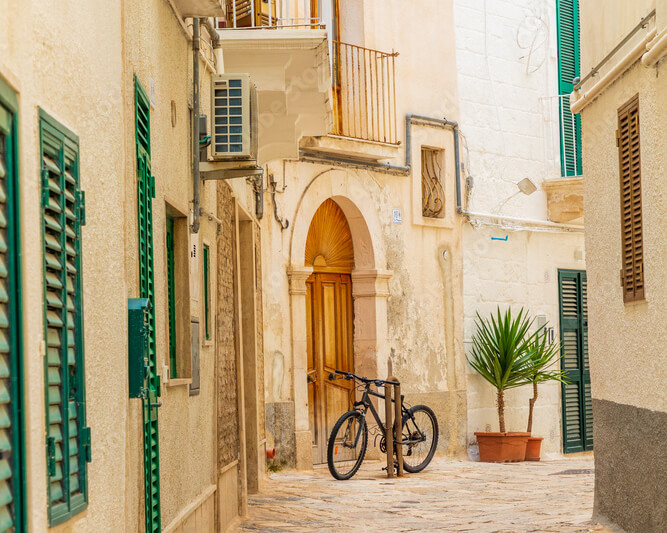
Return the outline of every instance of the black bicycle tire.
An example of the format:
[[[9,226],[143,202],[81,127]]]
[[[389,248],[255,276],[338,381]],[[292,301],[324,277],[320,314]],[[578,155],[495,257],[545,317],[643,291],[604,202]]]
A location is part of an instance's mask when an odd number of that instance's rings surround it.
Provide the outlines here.
[[[327,462],[330,473],[335,479],[342,480],[347,480],[354,476],[360,467],[364,459],[368,442],[368,430],[365,419],[359,411],[353,410],[345,413],[340,417],[332,429],[327,448]],[[361,436],[362,440],[362,447],[356,463],[350,472],[345,475],[341,475],[336,469],[333,460],[335,442],[335,438],[338,432],[346,420],[352,416],[360,418],[363,428],[363,432]]]
[[[424,461],[415,467],[413,467],[404,461],[404,470],[410,473],[416,473],[420,472],[426,468],[433,458],[437,447],[439,435],[439,431],[437,419],[432,409],[424,405],[417,405],[410,408],[407,413],[404,414],[402,422],[403,428],[410,417],[410,413],[413,414],[419,411],[425,411],[433,423],[433,440],[428,454]]]

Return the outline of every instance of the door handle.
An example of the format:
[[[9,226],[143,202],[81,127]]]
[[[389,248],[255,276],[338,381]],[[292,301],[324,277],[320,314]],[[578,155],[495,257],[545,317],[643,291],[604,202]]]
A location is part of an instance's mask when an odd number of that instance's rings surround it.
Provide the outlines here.
[[[316,378],[312,375],[311,374],[307,374],[307,382],[310,383],[314,383],[316,382]]]
[[[151,403],[151,407],[155,407],[157,408],[162,406],[162,402],[160,400],[159,402]]]

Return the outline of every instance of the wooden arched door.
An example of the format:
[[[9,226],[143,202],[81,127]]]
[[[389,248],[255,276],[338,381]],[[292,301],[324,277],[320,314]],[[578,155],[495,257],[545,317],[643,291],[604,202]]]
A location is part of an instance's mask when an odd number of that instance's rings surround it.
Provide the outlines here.
[[[326,462],[326,448],[328,436],[338,417],[350,408],[354,397],[353,383],[346,380],[330,380],[328,376],[337,369],[347,371],[354,371],[353,350],[353,310],[351,272],[354,266],[354,255],[349,225],[340,207],[332,200],[327,200],[318,209],[311,223],[307,238],[305,258],[305,265],[313,267],[313,273],[307,280],[307,292],[308,392],[310,427],[313,437],[313,456],[315,464]]]

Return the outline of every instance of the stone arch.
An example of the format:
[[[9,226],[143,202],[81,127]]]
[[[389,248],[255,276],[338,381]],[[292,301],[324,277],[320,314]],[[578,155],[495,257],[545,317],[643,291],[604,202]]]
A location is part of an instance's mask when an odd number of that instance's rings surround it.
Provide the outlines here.
[[[388,352],[387,325],[387,310],[388,282],[392,272],[387,271],[383,234],[376,207],[377,203],[359,179],[339,169],[328,169],[314,176],[306,187],[297,204],[290,237],[289,263],[287,270],[289,280],[293,370],[293,386],[295,421],[296,465],[298,469],[311,469],[313,464],[312,435],[309,428],[308,405],[306,312],[306,281],[314,269],[305,262],[308,233],[315,214],[322,204],[329,200],[335,202],[345,216],[351,234],[354,253],[354,265],[351,273],[354,308],[354,350],[355,372],[370,376],[386,376]]]
[[[352,236],[348,221],[339,205],[333,199],[327,199],[317,210],[311,222],[308,232],[306,244],[305,261],[305,266],[311,266],[316,269],[350,272],[354,269],[354,250]]]
[[[350,226],[355,254],[355,270],[386,269],[386,262],[380,222],[374,210],[368,210],[364,215],[358,206],[375,206],[375,202],[359,180],[339,169],[330,169],[315,176],[307,186],[298,202],[292,228],[290,243],[290,266],[301,268],[304,264],[307,230],[319,206],[328,199],[332,199],[340,206]]]

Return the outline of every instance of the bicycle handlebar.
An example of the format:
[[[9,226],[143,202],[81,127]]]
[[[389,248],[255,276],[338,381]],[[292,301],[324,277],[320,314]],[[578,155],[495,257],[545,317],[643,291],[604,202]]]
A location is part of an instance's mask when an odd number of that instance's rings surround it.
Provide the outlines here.
[[[400,385],[400,383],[396,381],[385,380],[377,379],[371,379],[364,377],[358,376],[352,373],[339,370],[335,370],[335,373],[330,373],[329,378],[332,380],[337,379],[335,374],[341,375],[344,379],[351,380],[355,379],[365,384],[372,383],[379,387],[387,385]]]

